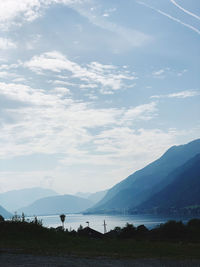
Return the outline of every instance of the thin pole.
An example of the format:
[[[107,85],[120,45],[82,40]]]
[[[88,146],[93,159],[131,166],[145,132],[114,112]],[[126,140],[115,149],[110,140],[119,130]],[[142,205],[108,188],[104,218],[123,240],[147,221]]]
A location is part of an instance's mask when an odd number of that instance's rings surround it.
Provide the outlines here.
[[[105,223],[105,219],[104,221],[104,225],[103,223],[104,229],[104,234],[108,233],[107,232],[106,225],[108,224]]]

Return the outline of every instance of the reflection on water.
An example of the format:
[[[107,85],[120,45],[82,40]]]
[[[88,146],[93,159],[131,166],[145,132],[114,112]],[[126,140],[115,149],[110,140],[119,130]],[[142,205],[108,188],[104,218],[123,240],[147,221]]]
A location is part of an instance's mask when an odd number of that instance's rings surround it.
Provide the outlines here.
[[[89,222],[89,226],[94,229],[103,233],[104,228],[103,224],[105,219],[107,226],[107,231],[113,229],[117,226],[124,227],[127,222],[132,224],[136,226],[143,224],[148,228],[150,229],[160,224],[172,219],[175,220],[180,220],[184,222],[185,223],[192,218],[176,217],[169,217],[154,215],[92,215],[72,214],[66,214],[65,224],[65,228],[68,228],[68,230],[77,230],[77,229],[80,225],[80,223],[83,227],[87,226],[86,222]],[[61,226],[61,223],[59,215],[53,215],[51,216],[37,216],[39,217],[37,218],[42,220],[44,226],[49,227],[56,227]]]

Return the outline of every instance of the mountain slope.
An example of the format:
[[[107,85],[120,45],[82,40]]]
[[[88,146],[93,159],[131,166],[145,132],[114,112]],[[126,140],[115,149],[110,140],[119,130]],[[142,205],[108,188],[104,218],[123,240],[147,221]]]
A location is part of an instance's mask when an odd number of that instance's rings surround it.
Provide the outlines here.
[[[104,212],[109,212],[114,210],[119,211],[123,209],[136,207],[143,202],[148,198],[154,194],[159,191],[172,181],[167,179],[168,174],[170,173],[178,167],[182,165],[197,154],[200,153],[200,138],[185,145],[175,146],[172,147],[163,154],[159,159],[148,165],[144,168],[134,173],[127,178],[110,189],[104,198],[91,209],[87,211],[93,213]]]
[[[109,191],[107,190],[102,190],[104,191],[100,191],[93,193],[85,193],[79,192],[74,195],[80,197],[91,200],[94,204],[95,204],[101,200],[106,194]]]
[[[19,213],[23,212],[27,215],[51,215],[65,213],[78,213],[92,206],[94,204],[90,200],[70,195],[62,195],[60,196],[55,196],[43,198],[36,201],[30,205],[19,210],[18,211]]]
[[[171,174],[169,175],[174,176],[174,181],[162,190],[143,203],[138,207],[138,210],[148,211],[157,209],[160,213],[170,209],[178,209],[190,206],[200,206],[200,153],[193,158],[186,163]]]
[[[12,216],[12,214],[10,213],[5,209],[1,206],[0,207],[0,215],[1,215],[5,218],[11,218]]]
[[[0,203],[8,210],[12,212],[13,212],[21,208],[30,204],[38,199],[45,197],[56,195],[58,194],[54,191],[50,189],[40,188],[41,187],[36,187],[34,188],[28,188],[20,190],[16,190],[10,191],[3,193],[0,194]]]
[[[98,202],[102,199],[103,199],[103,198],[106,194],[108,190],[103,190],[105,191],[99,191],[95,193],[92,193],[87,199],[91,200],[93,203],[97,203]]]

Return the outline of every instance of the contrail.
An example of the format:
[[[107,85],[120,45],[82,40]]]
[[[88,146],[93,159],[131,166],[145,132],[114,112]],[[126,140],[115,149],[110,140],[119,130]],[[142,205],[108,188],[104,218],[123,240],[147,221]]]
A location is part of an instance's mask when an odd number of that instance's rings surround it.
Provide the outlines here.
[[[181,6],[177,3],[176,2],[175,0],[171,0],[169,1],[177,7],[184,12],[197,19],[200,20],[200,17],[197,15],[187,10]]]
[[[164,12],[151,6],[150,6],[143,2],[139,1],[138,2],[138,3],[147,7],[163,15],[176,22],[194,31],[198,34],[200,35],[200,30],[199,30],[191,25],[183,22],[183,21],[180,20],[172,16],[171,15]]]

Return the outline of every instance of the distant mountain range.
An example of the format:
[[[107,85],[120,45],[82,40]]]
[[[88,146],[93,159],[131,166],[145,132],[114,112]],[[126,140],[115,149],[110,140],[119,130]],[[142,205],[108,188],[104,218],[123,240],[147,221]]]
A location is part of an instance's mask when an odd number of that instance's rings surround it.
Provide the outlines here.
[[[43,198],[37,200],[30,205],[26,207],[22,208],[18,210],[18,214],[24,212],[26,216],[27,215],[37,215],[35,216],[42,215],[52,215],[64,213],[78,213],[82,211],[91,207],[94,203],[87,199],[78,197],[71,195],[58,195],[60,196],[55,196]]]
[[[109,191],[107,190],[102,190],[104,191],[100,191],[93,193],[84,193],[80,192],[76,193],[76,195],[74,196],[82,197],[90,200],[91,201],[95,204],[101,200],[106,194]]]
[[[77,213],[85,211],[87,213],[120,213],[124,212],[135,213],[167,213],[200,214],[200,138],[185,145],[174,146],[165,152],[161,157],[144,168],[132,174],[121,182],[112,187],[110,190],[101,191],[94,193],[77,193],[76,196],[68,195],[59,195],[53,190],[41,188],[31,188],[0,193],[0,214],[6,217],[12,216],[8,211],[12,212],[16,211],[19,213],[23,212],[27,215],[49,215],[65,213]]]
[[[29,188],[18,190],[9,191],[4,193],[0,193],[0,205],[2,205],[0,209],[0,214],[6,217],[10,217],[13,215],[6,210],[8,210],[13,213],[17,211],[19,215],[24,212],[28,215],[40,215],[65,213],[77,213],[87,209],[92,206],[101,199],[103,198],[107,191],[102,191],[94,193],[77,193],[76,196],[68,195],[58,195],[54,190],[37,187],[34,188]],[[78,197],[78,195],[81,196],[83,197]]]
[[[50,189],[47,189],[39,187],[34,187],[36,188],[29,188],[18,190],[9,191],[4,193],[1,193],[0,196],[0,205],[1,205],[5,208],[11,212],[15,212],[16,211],[20,208],[26,206],[30,204],[36,200],[45,197],[58,195],[56,192]]]
[[[134,173],[121,182],[116,185],[109,190],[103,199],[86,212],[91,213],[100,213],[121,212],[125,210],[133,210],[141,205],[156,194],[175,181],[177,177],[173,172],[180,172],[180,170],[185,168],[183,165],[194,157],[200,153],[200,138],[185,145],[175,146],[172,147],[163,154],[159,159],[148,165],[144,168]],[[179,171],[176,169],[180,167]],[[183,172],[180,176],[184,174],[184,170]],[[190,180],[187,181],[190,183]]]

